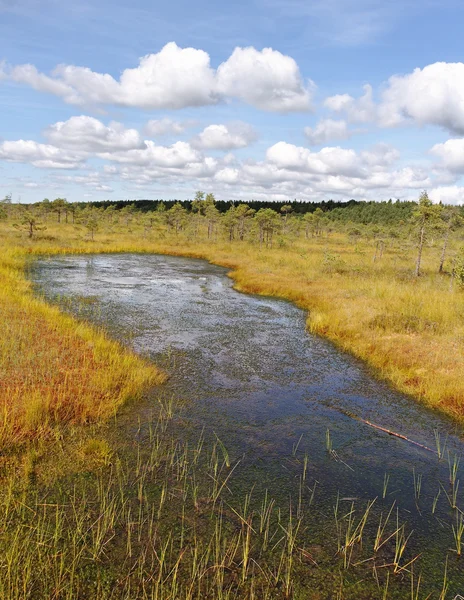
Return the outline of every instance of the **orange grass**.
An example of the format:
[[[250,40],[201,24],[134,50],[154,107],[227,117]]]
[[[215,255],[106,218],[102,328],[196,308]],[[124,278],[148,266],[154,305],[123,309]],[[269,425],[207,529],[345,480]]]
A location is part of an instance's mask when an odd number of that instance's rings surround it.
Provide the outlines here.
[[[123,402],[140,394],[145,387],[164,381],[165,375],[152,364],[136,356],[91,327],[81,323],[32,296],[28,282],[24,278],[24,254],[11,252],[5,252],[0,262],[0,444],[3,449],[28,439],[47,437],[59,426],[68,423],[79,424],[104,420],[114,414]]]

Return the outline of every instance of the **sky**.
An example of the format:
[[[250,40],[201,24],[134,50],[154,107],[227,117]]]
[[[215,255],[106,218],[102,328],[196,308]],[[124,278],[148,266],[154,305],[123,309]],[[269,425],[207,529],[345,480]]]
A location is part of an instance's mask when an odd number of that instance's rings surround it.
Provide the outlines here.
[[[0,198],[11,193],[13,201],[27,203],[64,196],[69,202],[144,198],[189,199],[200,189],[224,200],[360,200],[417,199],[424,189],[435,202],[464,204],[464,39],[462,35],[464,4],[458,0],[238,0],[232,3],[143,0],[72,0],[0,0]]]

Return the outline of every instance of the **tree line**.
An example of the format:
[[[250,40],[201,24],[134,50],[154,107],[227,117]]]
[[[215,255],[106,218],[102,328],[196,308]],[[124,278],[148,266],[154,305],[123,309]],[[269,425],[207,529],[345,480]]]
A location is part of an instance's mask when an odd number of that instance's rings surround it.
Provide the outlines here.
[[[421,272],[423,248],[431,240],[442,239],[438,271],[443,274],[450,241],[454,237],[462,236],[464,221],[464,208],[433,203],[425,190],[416,202],[408,201],[363,202],[352,200],[343,204],[339,202],[304,203],[296,201],[287,203],[253,202],[246,203],[217,201],[213,193],[197,191],[193,199],[186,201],[149,200],[81,203],[70,203],[65,198],[47,199],[28,205],[14,205],[8,195],[0,204],[0,220],[11,219],[13,227],[26,233],[29,238],[46,229],[48,222],[53,221],[57,224],[70,224],[83,229],[91,241],[100,230],[129,232],[138,227],[145,236],[163,226],[177,236],[182,233],[191,239],[205,238],[212,242],[221,236],[231,242],[248,240],[267,248],[287,243],[296,237],[321,238],[335,232],[344,232],[354,244],[362,238],[372,239],[375,246],[374,261],[380,260],[386,245],[394,239],[405,238],[412,240],[417,249],[414,273],[418,277]],[[452,271],[464,280],[464,260],[456,259]]]

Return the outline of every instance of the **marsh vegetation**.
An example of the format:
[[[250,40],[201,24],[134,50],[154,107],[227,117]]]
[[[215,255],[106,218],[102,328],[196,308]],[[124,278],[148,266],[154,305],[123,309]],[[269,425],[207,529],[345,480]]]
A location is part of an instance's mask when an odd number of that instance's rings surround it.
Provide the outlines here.
[[[6,205],[1,229],[2,241],[0,305],[3,325],[1,386],[2,430],[2,556],[0,580],[2,598],[450,598],[462,590],[461,544],[464,530],[461,510],[460,461],[463,408],[462,354],[464,294],[461,289],[461,235],[458,221],[446,232],[438,214],[422,237],[419,277],[416,273],[420,228],[415,206],[383,205],[378,212],[399,213],[390,224],[368,221],[359,206],[306,216],[290,210],[259,213],[239,206],[221,215],[212,202],[200,197],[193,213],[179,205],[150,212],[84,207],[50,212],[40,205],[27,208],[42,229],[23,229],[20,206]],[[429,438],[420,440],[433,451],[416,449],[415,462],[380,471],[371,488],[352,453],[345,451],[343,426],[323,427],[310,445],[300,431],[291,432],[272,470],[265,456],[260,468],[248,466],[235,442],[217,428],[192,426],[196,408],[175,392],[175,375],[183,360],[172,347],[153,360],[132,343],[138,336],[125,330],[120,342],[107,338],[97,291],[72,300],[55,297],[62,310],[34,295],[26,274],[31,256],[116,253],[159,253],[205,258],[230,269],[238,290],[286,298],[309,312],[307,327],[369,364],[379,376],[416,399],[453,418],[455,426],[424,410],[424,420],[430,419]],[[338,484],[343,479],[340,494],[314,474],[315,454]],[[168,372],[173,382],[153,388],[164,381]],[[388,406],[394,423],[395,404]],[[342,417],[353,424],[352,414]]]

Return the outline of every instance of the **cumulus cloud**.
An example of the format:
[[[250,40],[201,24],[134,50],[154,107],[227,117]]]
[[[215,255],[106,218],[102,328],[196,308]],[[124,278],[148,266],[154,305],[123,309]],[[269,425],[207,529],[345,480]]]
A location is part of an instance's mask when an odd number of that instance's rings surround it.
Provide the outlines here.
[[[137,67],[124,70],[118,80],[108,73],[97,73],[86,67],[70,65],[58,65],[50,75],[39,72],[34,65],[28,64],[1,68],[2,77],[30,86],[38,91],[50,93],[62,98],[65,102],[76,105],[92,105],[107,104],[148,109],[179,109],[187,107],[211,105],[229,98],[239,99],[263,110],[285,112],[309,110],[310,106],[310,88],[303,83],[297,63],[290,57],[270,48],[259,51],[252,47],[235,49],[231,56],[215,70],[210,65],[210,58],[207,52],[193,48],[181,48],[171,41],[157,53],[142,57]]]
[[[333,112],[344,115],[350,123],[375,123],[382,127],[392,127],[411,124],[422,125],[436,125],[454,134],[464,135],[464,63],[454,63],[438,62],[415,70],[408,74],[391,76],[383,87],[378,103],[374,102],[372,88],[369,84],[364,86],[364,93],[359,99],[347,94],[340,94],[329,97],[324,101],[324,106]]]
[[[214,149],[226,151],[246,147],[256,140],[257,135],[253,127],[245,123],[238,122],[227,125],[221,124],[213,124],[208,126],[197,136],[192,140],[192,144],[196,147],[204,149]]]
[[[185,124],[168,118],[164,118],[159,120],[149,120],[144,129],[144,133],[149,136],[157,137],[174,134],[177,135],[182,134],[186,128]]]
[[[209,56],[206,52],[192,48],[180,48],[174,42],[166,44],[158,53],[142,57],[137,67],[123,71],[119,80],[114,79],[111,75],[93,72],[89,68],[70,65],[58,65],[50,76],[41,73],[32,65],[19,65],[6,72],[11,80],[29,85],[38,91],[47,92],[62,97],[66,103],[79,105],[92,104],[112,104],[150,109],[181,108],[188,106],[201,106],[216,103],[218,99],[215,89],[215,72],[210,66]]]
[[[382,125],[387,126],[394,126],[410,120],[422,125],[427,124],[437,125],[453,133],[464,134],[464,63],[452,63],[438,62],[427,66],[422,69],[418,68],[411,73],[403,76],[396,75],[390,78],[387,87],[383,93],[379,109],[379,118]]]
[[[326,147],[317,152],[312,152],[306,148],[297,146],[283,142],[279,142],[272,146],[267,150],[266,157],[268,161],[280,168],[298,171],[305,171],[315,174],[341,174],[352,176],[364,177],[365,175],[362,163],[354,150],[350,149],[343,149],[339,147]]]
[[[75,169],[82,165],[87,156],[85,153],[78,153],[68,152],[49,144],[43,144],[28,140],[18,140],[16,141],[5,141],[0,144],[0,159],[12,162],[29,163],[38,168],[63,169]]]
[[[248,159],[243,162],[199,156],[198,162],[189,162],[183,167],[152,164],[120,163],[117,175],[124,181],[141,189],[149,189],[153,184],[158,185],[162,180],[164,188],[180,190],[187,186],[189,190],[208,185],[212,186],[218,196],[230,197],[231,193],[238,198],[286,199],[298,197],[308,200],[318,200],[330,198],[347,199],[353,197],[371,200],[394,196],[417,198],[420,190],[434,186],[429,170],[417,167],[391,168],[396,155],[394,149],[386,147],[375,147],[358,153],[353,150],[343,151],[339,148],[325,148],[323,152],[314,152],[282,142],[269,148],[264,161],[255,161]]]
[[[151,141],[146,141],[146,146],[142,149],[135,149],[123,152],[107,152],[99,153],[99,157],[120,163],[131,164],[141,166],[153,166],[153,165],[170,168],[181,168],[186,166],[190,163],[197,163],[202,161],[203,157],[197,150],[193,149],[189,143],[185,142],[177,142],[169,146],[160,146]]]
[[[45,135],[49,141],[56,146],[63,148],[91,152],[98,152],[128,150],[146,147],[137,130],[136,129],[126,129],[119,123],[113,122],[106,126],[98,120],[92,117],[83,116],[75,116],[64,122],[58,122],[51,126],[45,131]]]
[[[387,186],[393,189],[405,189],[422,190],[431,186],[433,183],[430,177],[428,170],[420,167],[412,167],[408,166],[396,171],[389,172],[390,180]]]
[[[220,65],[217,72],[218,88],[219,92],[225,96],[238,98],[258,108],[269,111],[288,112],[309,110],[311,105],[310,91],[303,83],[298,66],[294,59],[270,48],[264,48],[261,52],[252,47],[242,48],[237,47],[227,61]]]
[[[464,139],[460,138],[461,139],[452,139],[448,140],[444,143],[440,143],[433,146],[431,150],[431,153],[441,158],[442,163],[445,168],[454,173],[464,173]]]
[[[363,86],[364,94],[357,99],[348,94],[335,95],[327,98],[324,102],[324,106],[333,112],[345,114],[350,123],[365,123],[370,122],[376,119],[377,110],[373,98],[373,91],[371,85],[367,84]]]
[[[429,191],[429,197],[436,203],[441,202],[445,204],[460,205],[464,204],[464,187],[455,185],[451,186],[445,186],[437,187]]]
[[[418,167],[391,168],[400,156],[394,148],[385,144],[380,144],[360,152],[336,147],[326,147],[317,152],[280,141],[267,149],[265,161],[258,162],[248,161],[235,167],[233,175],[235,189],[247,190],[256,199],[260,193],[266,193],[270,196],[286,195],[287,198],[300,197],[308,200],[325,199],[331,197],[343,199],[354,197],[361,199],[377,199],[394,196],[404,196],[412,193],[415,198],[418,190],[430,187],[433,183],[428,170]],[[218,173],[215,178],[218,182],[223,176]],[[243,195],[247,197],[246,190]]]
[[[215,180],[226,184],[233,184],[237,183],[240,174],[239,170],[235,168],[226,167],[215,173]]]
[[[447,201],[460,201],[460,189],[453,185],[457,179],[447,179],[452,169],[459,170],[464,167],[458,156],[464,154],[461,140],[450,140],[433,148],[433,154],[442,158],[443,166],[436,165],[406,166],[398,163],[400,156],[395,148],[382,143],[357,151],[336,146],[326,146],[318,151],[281,141],[270,146],[261,160],[241,159],[228,152],[217,157],[207,156],[207,148],[228,150],[248,144],[247,134],[252,132],[243,124],[208,126],[191,142],[179,141],[169,145],[162,145],[150,140],[142,141],[137,131],[116,123],[106,125],[91,117],[79,116],[53,125],[45,131],[50,144],[21,140],[0,143],[0,159],[31,164],[40,168],[69,169],[86,168],[74,173],[53,174],[51,180],[60,185],[74,185],[98,193],[111,193],[118,183],[124,185],[125,189],[160,189],[160,181],[164,190],[188,190],[211,187],[219,195],[248,198],[302,198],[308,200],[335,198],[379,199],[386,197],[417,198],[421,189],[438,190]],[[101,166],[94,159],[106,161]]]
[[[400,158],[400,154],[398,150],[392,146],[385,143],[381,142],[376,144],[368,150],[365,150],[360,153],[361,158],[366,165],[374,169],[389,166],[395,162]]]
[[[310,145],[319,145],[334,140],[340,140],[349,139],[353,133],[349,131],[346,121],[342,120],[324,119],[317,123],[315,128],[307,127],[303,130],[308,140]]]

